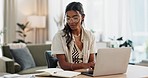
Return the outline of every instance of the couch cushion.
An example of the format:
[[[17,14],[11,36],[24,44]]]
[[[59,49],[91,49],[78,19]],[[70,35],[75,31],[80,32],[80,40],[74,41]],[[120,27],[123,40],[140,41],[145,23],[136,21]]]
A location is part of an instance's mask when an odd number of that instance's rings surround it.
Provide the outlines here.
[[[11,53],[14,59],[17,63],[21,65],[21,69],[26,69],[31,68],[36,66],[33,58],[32,59],[32,54],[31,56],[30,52],[27,47],[23,47],[25,48],[11,49]]]
[[[27,46],[30,52],[33,57],[36,64],[36,66],[47,66],[45,55],[45,51],[48,50],[50,50],[51,45],[49,44],[38,44],[34,45],[31,44],[27,45]]]

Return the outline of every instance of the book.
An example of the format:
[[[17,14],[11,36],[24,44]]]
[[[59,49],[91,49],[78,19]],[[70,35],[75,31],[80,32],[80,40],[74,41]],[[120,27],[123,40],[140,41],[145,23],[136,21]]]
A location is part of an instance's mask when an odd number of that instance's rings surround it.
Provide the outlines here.
[[[43,72],[36,75],[37,76],[52,76],[61,77],[65,77],[69,78],[80,75],[81,73],[82,72],[70,71],[64,70],[60,68],[47,68],[49,69],[44,69],[38,70],[36,70],[41,72],[41,71]]]

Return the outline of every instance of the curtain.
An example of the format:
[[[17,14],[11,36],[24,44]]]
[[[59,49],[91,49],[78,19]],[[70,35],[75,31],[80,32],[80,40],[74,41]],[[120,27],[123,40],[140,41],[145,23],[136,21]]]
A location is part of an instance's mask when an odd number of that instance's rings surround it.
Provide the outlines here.
[[[48,20],[47,18],[48,6],[48,0],[36,0],[36,15],[42,16],[46,16],[46,28],[36,28],[36,35],[37,33],[35,40],[35,44],[40,44],[45,43],[48,39],[48,22],[47,24]]]
[[[0,21],[1,19],[0,24],[0,32],[3,32],[3,28],[4,24],[3,26],[4,19],[3,21],[4,15],[3,17],[4,12],[3,14],[4,10],[3,12],[4,8],[3,10],[4,6],[3,8],[4,4],[3,6],[4,2],[3,0],[0,0]],[[0,45],[3,44],[3,33],[0,33]],[[0,48],[0,57],[2,57],[2,50]]]
[[[131,34],[132,32],[130,22],[130,6],[129,8],[130,1],[128,0],[97,0],[89,1],[85,2],[81,0],[79,0],[83,5],[85,14],[86,14],[84,22],[85,22],[85,26],[89,29],[95,31],[95,33],[97,41],[100,41],[100,37],[102,36],[103,40],[106,41],[110,39],[111,38],[117,38],[121,36],[123,36],[125,39],[130,38],[131,38],[132,34]]]
[[[126,39],[127,39],[131,38],[132,32],[130,22],[130,16],[129,18],[130,11],[129,2],[131,1],[127,0],[104,0],[103,2],[104,4],[102,8],[104,8],[104,9],[103,13],[104,11],[103,23],[105,24],[101,25],[105,27],[104,28],[102,32],[104,33],[104,35],[106,38],[107,40],[109,37],[113,37],[118,38],[122,36],[123,37]]]
[[[16,40],[16,0],[4,0],[4,43],[11,43]]]

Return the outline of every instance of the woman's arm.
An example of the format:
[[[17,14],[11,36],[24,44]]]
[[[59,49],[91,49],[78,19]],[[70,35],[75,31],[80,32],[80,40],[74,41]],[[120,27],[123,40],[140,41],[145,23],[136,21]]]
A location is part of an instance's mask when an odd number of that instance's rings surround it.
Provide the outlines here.
[[[66,58],[65,55],[66,54],[58,54],[56,55],[59,61],[59,63],[62,69],[67,70],[73,70],[82,69],[89,68],[92,67],[90,68],[94,67],[94,54],[90,54],[89,62],[87,63],[80,63],[76,64],[68,63]]]
[[[90,55],[89,60],[88,64],[89,63],[91,68],[94,68],[95,64],[95,54],[93,53],[91,54]]]

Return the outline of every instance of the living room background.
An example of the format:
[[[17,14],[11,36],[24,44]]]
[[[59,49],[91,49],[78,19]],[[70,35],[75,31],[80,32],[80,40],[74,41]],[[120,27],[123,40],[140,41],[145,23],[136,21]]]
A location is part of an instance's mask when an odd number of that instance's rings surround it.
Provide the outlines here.
[[[103,41],[111,41],[110,38],[118,38],[122,36],[125,40],[128,39],[132,40],[134,44],[135,50],[134,52],[137,53],[134,55],[140,57],[137,59],[143,59],[147,57],[142,55],[146,53],[146,48],[148,44],[146,44],[148,41],[148,1],[146,0],[94,0],[90,1],[78,0],[70,0],[72,1],[66,0],[11,0],[5,0],[5,2],[12,3],[14,3],[10,5],[14,7],[10,9],[11,13],[7,13],[7,15],[13,15],[15,12],[14,16],[11,16],[7,17],[7,19],[11,17],[11,19],[16,19],[7,21],[5,17],[4,24],[5,25],[1,25],[8,31],[4,37],[4,43],[9,43],[15,40],[19,37],[15,32],[18,28],[16,24],[17,23],[22,23],[26,20],[27,16],[34,15],[44,15],[47,17],[46,20],[46,33],[43,40],[44,41],[39,42],[39,44],[44,43],[47,41],[52,41],[52,39],[54,35],[58,30],[62,28],[62,26],[56,26],[62,21],[59,19],[63,18],[65,7],[69,2],[75,1],[79,1],[84,5],[85,15],[86,13],[85,26],[89,29],[95,31],[95,33],[97,41],[99,41],[101,35],[103,35]],[[27,40],[31,42],[33,42],[34,41],[32,37],[32,36],[34,32],[32,31],[28,33],[27,34]],[[39,36],[38,38],[43,38],[43,37]],[[1,13],[3,12],[1,9]],[[2,13],[1,16],[3,16]]]

